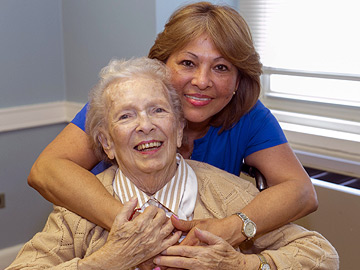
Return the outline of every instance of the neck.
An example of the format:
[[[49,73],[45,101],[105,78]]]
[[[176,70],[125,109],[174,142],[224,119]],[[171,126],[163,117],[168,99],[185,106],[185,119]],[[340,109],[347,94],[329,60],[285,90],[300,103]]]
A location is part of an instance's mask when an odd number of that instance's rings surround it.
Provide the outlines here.
[[[198,123],[188,122],[183,132],[183,140],[182,145],[179,149],[180,154],[185,158],[190,158],[192,154],[194,145],[194,140],[199,139],[205,136],[210,127],[211,126],[207,123],[209,122],[203,123]]]
[[[124,168],[120,168],[123,174],[139,189],[145,193],[149,196],[154,195],[158,191],[162,189],[174,176],[176,172],[177,166],[176,159],[173,165],[160,171],[152,172],[148,173],[142,172],[144,173],[137,173],[135,174],[129,171]]]
[[[210,126],[210,119],[207,120],[202,122],[192,122],[188,121],[184,129],[184,133],[186,134],[190,134],[196,139],[202,138],[206,133],[208,130]]]

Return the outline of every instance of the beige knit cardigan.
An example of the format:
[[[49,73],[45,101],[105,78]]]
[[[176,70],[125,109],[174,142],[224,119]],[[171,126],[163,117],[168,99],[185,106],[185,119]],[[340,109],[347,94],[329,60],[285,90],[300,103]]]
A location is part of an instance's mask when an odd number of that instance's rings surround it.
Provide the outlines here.
[[[20,251],[16,259],[6,270],[25,269],[77,269],[78,260],[91,254],[104,245],[109,232],[70,211],[62,207],[54,206],[54,210],[49,216],[43,231],[36,234]],[[243,253],[259,253],[268,254],[274,261],[278,269],[339,269],[339,259],[336,250],[323,236],[316,232],[309,231],[292,223],[264,235],[256,237],[251,245],[247,244],[247,248],[239,247]],[[222,218],[239,211],[255,197],[258,191],[250,182],[218,169],[208,164],[187,160],[186,162],[192,167],[198,177],[198,195],[193,218]],[[116,198],[112,184],[117,167],[113,166],[97,176],[110,193]]]

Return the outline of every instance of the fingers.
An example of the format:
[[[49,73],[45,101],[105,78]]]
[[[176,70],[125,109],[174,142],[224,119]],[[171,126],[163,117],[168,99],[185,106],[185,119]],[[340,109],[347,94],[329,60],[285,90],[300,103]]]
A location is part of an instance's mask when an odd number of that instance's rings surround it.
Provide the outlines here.
[[[164,238],[171,234],[174,230],[174,227],[169,219],[168,218],[164,224],[163,222],[161,229],[160,228],[160,233]],[[179,237],[181,236],[182,232],[180,231],[178,231],[180,236]]]
[[[195,246],[186,246],[174,245],[176,246],[171,246],[161,253],[163,255],[170,256],[189,257],[195,257],[199,250],[199,248],[203,249],[203,247]]]
[[[132,215],[137,204],[137,199],[136,197],[132,197],[129,201],[125,203],[122,209],[118,214],[115,219],[115,223],[121,225],[128,221],[129,219]]]
[[[153,258],[151,258],[144,262],[139,265],[138,266],[139,269],[142,270],[150,270],[154,269],[155,266],[153,262]]]
[[[151,211],[151,215],[154,214],[154,216],[152,218],[151,225],[149,223],[149,226],[152,226],[155,228],[160,228],[160,234],[164,236],[162,237],[165,237],[171,233],[174,229],[174,227],[169,219],[166,215],[165,211],[161,209],[154,206],[150,206],[145,209],[144,214],[146,214],[146,210],[150,207],[149,212]]]
[[[213,245],[220,244],[220,243],[226,241],[221,238],[207,231],[204,231],[197,228],[195,228],[194,232],[196,237],[197,237],[200,241],[209,245]]]
[[[180,232],[182,231],[178,231],[174,233],[169,235],[168,236],[163,242],[162,245],[162,250],[166,249],[174,245],[178,242],[180,238],[182,233]]]
[[[191,229],[197,225],[197,220],[191,221],[182,220],[178,218],[174,215],[171,216],[171,221],[175,228],[184,232],[190,231]]]
[[[173,256],[159,256],[154,259],[154,263],[159,266],[163,267],[165,266],[166,267],[178,269],[195,269],[197,268],[192,268],[194,265],[194,260],[190,258]]]
[[[151,220],[155,225],[162,224],[167,220],[167,218],[165,212],[161,209],[154,206],[149,206],[143,211],[145,212],[141,213],[132,219],[136,222],[144,222],[144,221],[148,222]]]
[[[165,212],[161,209],[154,206],[148,206],[144,211],[144,212],[135,217],[132,221],[133,223],[132,227],[137,228],[136,232],[140,233],[141,232],[147,232],[152,238],[157,239],[161,241],[165,239],[170,235],[172,235],[174,228],[170,220],[166,216]],[[172,238],[166,242],[177,243],[178,239],[174,240]],[[176,239],[178,234],[176,234],[175,237]],[[166,248],[169,246],[168,244]]]

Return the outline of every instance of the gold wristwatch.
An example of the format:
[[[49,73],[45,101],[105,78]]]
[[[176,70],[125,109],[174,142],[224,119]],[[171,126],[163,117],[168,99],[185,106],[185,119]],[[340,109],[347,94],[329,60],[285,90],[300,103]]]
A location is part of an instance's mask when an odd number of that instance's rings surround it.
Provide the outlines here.
[[[260,265],[259,270],[271,270],[270,266],[267,262],[265,258],[262,254],[256,254],[260,260]]]
[[[244,213],[239,212],[235,214],[242,219],[243,223],[242,233],[247,237],[247,240],[249,240],[255,236],[256,232],[256,224],[245,215]]]

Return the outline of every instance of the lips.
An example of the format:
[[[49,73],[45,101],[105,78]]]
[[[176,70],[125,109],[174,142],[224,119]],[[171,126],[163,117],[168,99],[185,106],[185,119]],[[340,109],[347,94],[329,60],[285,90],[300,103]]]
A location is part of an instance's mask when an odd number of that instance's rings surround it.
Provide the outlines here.
[[[208,96],[196,94],[185,94],[184,96],[189,103],[195,106],[204,106],[209,104],[212,100],[212,98]]]
[[[134,149],[138,151],[147,151],[156,149],[162,146],[163,142],[157,141],[153,141],[151,142],[141,143],[135,146]]]

